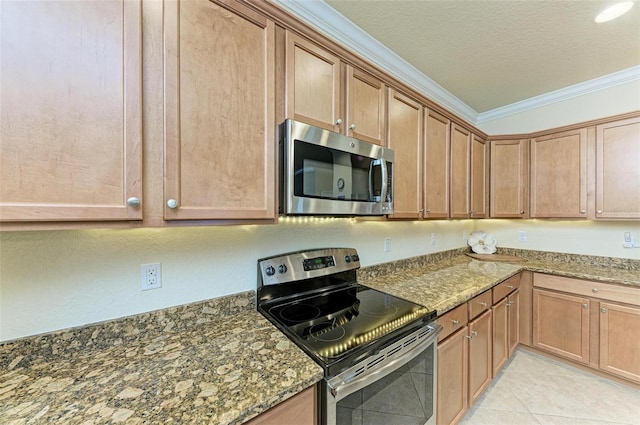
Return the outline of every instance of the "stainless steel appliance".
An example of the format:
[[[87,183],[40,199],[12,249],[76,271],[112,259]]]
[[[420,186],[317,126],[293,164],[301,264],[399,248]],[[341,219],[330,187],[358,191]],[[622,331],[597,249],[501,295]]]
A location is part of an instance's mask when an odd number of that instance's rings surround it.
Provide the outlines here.
[[[280,151],[281,155],[280,186],[280,213],[290,215],[381,215],[393,213],[393,151],[387,148],[355,139],[333,132],[292,120],[286,120],[280,127]]]
[[[324,368],[325,377],[321,383],[319,407],[320,423],[325,425],[370,424],[375,423],[406,424],[435,424],[436,347],[438,334],[442,328],[435,322],[436,312],[419,305],[358,284],[356,280],[356,271],[361,265],[356,249],[344,248],[328,248],[284,254],[258,260],[258,310]]]

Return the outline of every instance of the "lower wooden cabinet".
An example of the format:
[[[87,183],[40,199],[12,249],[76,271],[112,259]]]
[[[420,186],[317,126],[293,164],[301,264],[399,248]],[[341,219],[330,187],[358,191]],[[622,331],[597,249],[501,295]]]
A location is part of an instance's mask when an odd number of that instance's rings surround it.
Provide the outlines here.
[[[640,384],[640,289],[628,286],[622,286],[535,273],[533,295],[533,346],[540,349]]]
[[[636,307],[626,306],[608,302],[599,302],[600,319],[599,334],[600,338],[599,355],[599,369],[613,374],[640,383],[640,308]]]
[[[519,291],[517,288],[513,293],[504,298],[492,307],[493,343],[493,354],[492,373],[493,377],[497,376],[500,370],[506,363],[519,343]]]
[[[488,310],[469,323],[469,395],[468,399],[470,408],[489,384],[492,378],[492,319],[491,310]]]
[[[467,399],[468,377],[468,327],[464,327],[439,344],[437,351],[438,360],[437,405],[437,424],[449,424],[458,422],[466,413],[468,406]]]
[[[316,394],[316,387],[315,385],[286,400],[249,421],[246,425],[317,425]]]

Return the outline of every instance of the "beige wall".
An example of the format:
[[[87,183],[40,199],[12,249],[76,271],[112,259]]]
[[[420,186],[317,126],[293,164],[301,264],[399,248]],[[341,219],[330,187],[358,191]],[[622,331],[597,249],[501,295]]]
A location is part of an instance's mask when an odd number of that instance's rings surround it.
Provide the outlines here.
[[[257,258],[295,250],[333,246],[355,247],[360,253],[363,265],[370,265],[464,246],[462,230],[472,231],[473,221],[399,222],[365,222],[348,219],[285,220],[279,225],[198,227],[190,228],[21,232],[0,232],[0,341],[106,320],[257,288]],[[140,291],[140,264],[160,262],[162,266],[163,288],[155,290]],[[391,252],[382,251],[385,237],[391,237]],[[431,232],[437,234],[436,246],[430,244]]]
[[[490,135],[529,133],[620,114],[640,110],[640,80],[638,80],[562,101],[483,123],[478,126],[481,130]]]

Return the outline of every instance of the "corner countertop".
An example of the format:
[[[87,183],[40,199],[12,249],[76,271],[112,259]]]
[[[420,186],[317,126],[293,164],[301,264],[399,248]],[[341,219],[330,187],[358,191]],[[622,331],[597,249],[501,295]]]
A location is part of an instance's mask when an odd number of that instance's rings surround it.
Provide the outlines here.
[[[184,423],[236,424],[243,423],[321,380],[323,376],[322,369],[255,309],[255,292],[243,293],[69,330],[0,344],[0,423],[41,423],[50,422],[83,425],[105,423],[147,424]],[[640,262],[611,268],[616,259],[563,258],[558,256],[531,258],[521,264],[479,261],[456,251],[435,254],[361,269],[358,277],[360,283],[432,308],[442,314],[500,282],[524,270],[640,287]]]
[[[323,376],[322,368],[307,356],[259,313],[247,308],[222,317],[218,309],[202,303],[196,308],[177,308],[173,313],[157,312],[101,326],[87,327],[88,333],[83,330],[27,339],[0,345],[0,423],[44,423],[87,424],[109,423],[144,424],[189,423],[234,424],[242,423],[319,381]],[[149,329],[160,323],[160,329]]]
[[[508,278],[524,270],[621,285],[640,287],[640,270],[628,269],[586,264],[582,261],[568,261],[530,258],[517,263],[482,261],[463,255],[453,257],[390,273],[365,273],[358,280],[362,284],[417,303],[434,310],[440,315],[450,310]]]

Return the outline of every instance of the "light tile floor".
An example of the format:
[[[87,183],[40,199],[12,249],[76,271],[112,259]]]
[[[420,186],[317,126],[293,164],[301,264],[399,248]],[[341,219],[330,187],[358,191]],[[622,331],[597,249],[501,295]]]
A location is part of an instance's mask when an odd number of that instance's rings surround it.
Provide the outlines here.
[[[527,424],[542,425],[602,425],[625,424],[640,425],[640,391],[522,349],[518,349],[500,373],[492,382],[486,391],[460,422],[461,425],[523,425]]]

